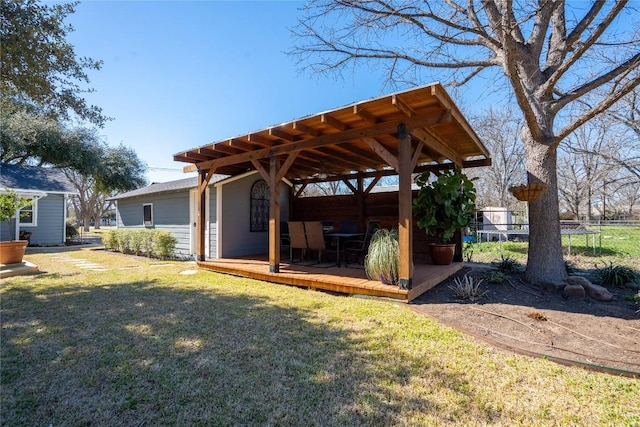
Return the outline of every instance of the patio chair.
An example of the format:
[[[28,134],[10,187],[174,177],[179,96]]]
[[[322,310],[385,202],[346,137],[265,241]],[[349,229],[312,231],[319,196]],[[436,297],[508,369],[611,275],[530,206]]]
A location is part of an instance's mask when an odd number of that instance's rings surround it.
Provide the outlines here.
[[[301,260],[303,259],[306,252],[307,247],[307,243],[305,235],[304,223],[297,221],[291,221],[287,222],[289,235],[290,259],[290,263],[294,263],[293,256],[293,249],[301,249]]]
[[[349,267],[349,255],[355,255],[358,263],[360,264],[361,257],[363,260],[368,251],[370,242],[373,235],[378,228],[380,228],[380,220],[370,220],[367,224],[365,235],[362,239],[354,240],[348,240],[346,241],[343,249],[344,253],[345,266]]]
[[[310,222],[304,222],[305,233],[307,241],[307,248],[311,250],[318,251],[318,263],[320,263],[322,258],[322,253],[326,248],[325,240],[322,223],[319,221],[314,221]]]

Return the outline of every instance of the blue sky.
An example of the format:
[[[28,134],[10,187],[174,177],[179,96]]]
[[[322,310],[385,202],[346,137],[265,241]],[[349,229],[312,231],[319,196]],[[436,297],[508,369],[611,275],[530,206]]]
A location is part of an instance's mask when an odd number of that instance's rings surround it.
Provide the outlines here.
[[[150,183],[184,178],[181,168],[187,164],[172,161],[172,155],[181,151],[383,94],[395,90],[384,86],[382,76],[368,69],[338,80],[301,73],[293,58],[285,54],[294,44],[289,29],[295,26],[302,2],[136,2],[88,1],[79,4],[69,19],[75,30],[69,38],[79,56],[87,56],[104,61],[103,68],[90,74],[90,86],[97,91],[86,96],[89,102],[101,107],[106,115],[115,118],[99,131],[110,145],[124,144],[133,147],[150,168],[148,175]]]
[[[90,72],[91,86],[96,91],[85,96],[90,103],[101,107],[106,115],[114,118],[99,132],[111,146],[122,144],[132,147],[149,166],[148,178],[150,182],[161,182],[186,177],[180,170],[187,164],[171,160],[175,153],[277,124],[406,88],[385,86],[385,75],[374,67],[361,67],[345,71],[343,80],[301,72],[293,57],[287,55],[294,42],[290,29],[295,27],[304,2],[294,1],[83,1],[68,19],[76,30],[67,38],[75,47],[77,56],[86,56],[104,61],[102,70]],[[463,111],[479,111],[495,91],[495,86],[475,78],[465,89],[464,99],[456,101]],[[432,81],[447,79],[434,77]],[[500,103],[508,102],[501,96]]]

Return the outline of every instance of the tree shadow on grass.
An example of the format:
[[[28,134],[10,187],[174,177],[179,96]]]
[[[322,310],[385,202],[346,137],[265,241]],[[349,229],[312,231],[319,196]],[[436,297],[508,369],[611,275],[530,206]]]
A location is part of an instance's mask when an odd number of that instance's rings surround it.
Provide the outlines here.
[[[386,425],[407,423],[415,413],[430,414],[436,419],[451,411],[465,414],[476,399],[469,381],[423,358],[396,351],[390,358],[389,348],[367,337],[378,332],[377,324],[355,331],[332,326],[313,310],[281,305],[268,297],[230,295],[219,290],[183,289],[148,280],[129,283],[109,283],[94,287],[70,285],[35,290],[29,287],[10,287],[2,293],[2,425]],[[411,382],[414,366],[421,366],[420,375],[454,395],[465,395],[464,403],[449,402],[446,408],[433,396],[399,392]],[[496,409],[476,420],[489,424]],[[474,406],[470,411],[481,414],[484,408]]]

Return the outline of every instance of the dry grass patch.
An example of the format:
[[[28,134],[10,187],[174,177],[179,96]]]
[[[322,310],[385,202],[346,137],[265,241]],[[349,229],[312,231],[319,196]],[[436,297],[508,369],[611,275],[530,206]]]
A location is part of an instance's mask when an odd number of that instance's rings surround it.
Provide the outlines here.
[[[154,268],[151,260],[93,251],[73,251],[65,255],[85,259],[109,269],[105,272],[92,272],[44,253],[27,257],[45,272],[40,275],[7,279],[1,284],[2,346],[2,425],[323,425],[637,425],[640,421],[640,382],[561,366],[545,361],[510,355],[479,343],[412,312],[406,306],[382,301],[343,297],[201,271],[187,276],[178,273],[194,266],[177,262]]]

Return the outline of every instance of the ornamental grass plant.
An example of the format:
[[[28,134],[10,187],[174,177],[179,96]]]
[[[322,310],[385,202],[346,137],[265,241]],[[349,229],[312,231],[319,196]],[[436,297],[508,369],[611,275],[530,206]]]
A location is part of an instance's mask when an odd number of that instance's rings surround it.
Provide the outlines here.
[[[383,283],[391,285],[397,285],[399,272],[399,259],[400,253],[398,239],[398,229],[392,229],[378,228],[372,236],[367,255],[365,256],[364,265],[365,271],[368,277],[372,280],[379,280]]]

